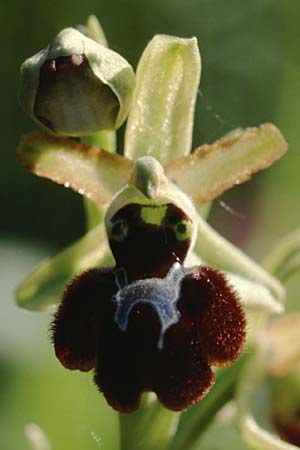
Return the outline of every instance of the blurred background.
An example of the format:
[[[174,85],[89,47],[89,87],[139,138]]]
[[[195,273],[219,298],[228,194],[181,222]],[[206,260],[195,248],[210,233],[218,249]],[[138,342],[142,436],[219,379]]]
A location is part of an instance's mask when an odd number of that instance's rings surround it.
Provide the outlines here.
[[[60,29],[85,22],[89,14],[96,14],[103,26],[111,48],[122,54],[135,67],[144,47],[155,33],[164,33],[185,37],[198,36],[203,68],[195,121],[194,147],[206,142],[211,142],[236,127],[255,126],[270,120],[280,128],[289,144],[289,153],[272,168],[257,175],[249,182],[231,190],[214,203],[210,221],[221,233],[259,260],[281,236],[300,225],[299,195],[300,191],[300,100],[299,37],[300,4],[298,0],[279,2],[275,0],[174,0],[86,0],[82,2],[71,0],[4,0],[1,5],[2,60],[1,69],[1,163],[0,194],[3,207],[0,224],[1,321],[0,332],[0,448],[4,450],[28,449],[24,434],[24,425],[35,422],[45,430],[55,450],[91,450],[99,448],[114,450],[118,448],[117,419],[94,388],[91,375],[68,372],[56,361],[48,335],[50,315],[19,310],[14,303],[14,290],[18,283],[45,257],[53,254],[85,232],[81,197],[69,190],[33,176],[17,163],[15,152],[21,135],[34,129],[35,125],[22,113],[17,101],[19,68],[22,61],[44,47]],[[289,309],[295,308],[299,299],[299,278],[294,277],[289,284]],[[220,448],[226,450],[223,440]]]

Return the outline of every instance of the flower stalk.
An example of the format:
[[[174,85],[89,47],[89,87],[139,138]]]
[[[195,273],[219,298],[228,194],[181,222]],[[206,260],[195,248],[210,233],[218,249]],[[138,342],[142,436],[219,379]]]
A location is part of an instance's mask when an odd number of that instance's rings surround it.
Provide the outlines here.
[[[162,450],[167,450],[176,432],[180,416],[180,413],[175,413],[164,408],[158,403],[153,395],[149,394],[144,394],[140,407],[136,412],[129,414],[124,414],[120,413],[119,417],[120,421],[120,437],[121,445],[120,450],[134,449],[135,450],[155,450],[158,448]]]

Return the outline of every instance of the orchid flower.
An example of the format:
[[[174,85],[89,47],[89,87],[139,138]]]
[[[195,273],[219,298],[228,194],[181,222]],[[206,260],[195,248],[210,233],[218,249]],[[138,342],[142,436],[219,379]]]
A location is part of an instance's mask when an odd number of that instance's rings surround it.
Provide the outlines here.
[[[196,38],[186,39],[162,35],[155,36],[145,49],[137,68],[134,90],[130,68],[124,60],[108,53],[100,28],[90,21],[84,35],[69,29],[59,34],[52,45],[24,63],[22,97],[25,111],[52,134],[36,132],[24,136],[18,150],[20,162],[34,174],[48,178],[85,196],[90,229],[85,236],[55,257],[42,263],[17,289],[18,305],[34,311],[59,305],[51,328],[57,357],[68,369],[94,370],[94,380],[110,404],[121,413],[137,410],[142,392],[155,392],[162,405],[173,411],[179,411],[202,400],[213,385],[215,375],[209,366],[225,367],[232,364],[242,352],[245,342],[246,311],[282,312],[285,290],[278,280],[213,230],[206,222],[210,202],[229,188],[247,180],[259,170],[267,168],[283,155],[288,147],[279,131],[272,123],[236,131],[210,145],[205,144],[191,152],[194,111],[201,71],[201,62]],[[154,436],[143,449],[166,448],[170,442],[176,413],[159,410],[167,425],[156,443]],[[119,127],[128,112],[123,151],[114,154],[113,130]],[[103,84],[114,92],[90,107],[88,100]],[[75,110],[73,81],[80,91]],[[82,142],[67,139],[64,135],[83,136]],[[136,431],[143,420],[132,414]],[[137,448],[126,434],[126,448]],[[107,65],[105,75],[97,76],[104,61]],[[80,103],[88,112],[81,123]],[[185,441],[173,448],[189,448]],[[97,125],[100,131],[90,136]],[[117,76],[110,77],[109,67]],[[60,97],[64,105],[59,107]]]
[[[131,108],[127,123],[123,156],[67,139],[36,132],[24,136],[18,150],[20,162],[36,175],[48,178],[73,189],[91,200],[100,208],[107,208],[116,193],[128,184],[136,159],[149,154],[162,164],[169,183],[175,184],[192,199],[196,207],[204,212],[209,202],[220,195],[227,189],[249,179],[256,171],[266,168],[282,156],[287,147],[282,135],[274,125],[266,124],[236,132],[210,145],[204,144],[190,154],[194,110],[200,74],[200,59],[196,39],[182,39],[165,36],[156,36],[148,45],[139,63]],[[112,259],[105,235],[104,223],[100,222],[97,229],[93,229],[80,240],[52,259],[44,262],[23,282],[16,293],[19,305],[31,309],[41,309],[58,303],[67,282],[75,275],[90,267]],[[284,290],[280,283],[230,243],[216,233],[199,214],[197,220],[198,228],[194,252],[204,261],[220,269],[235,273],[238,277],[232,276],[233,285],[240,282],[241,288],[250,295],[249,300],[259,304],[250,293],[255,286],[268,309],[279,312],[284,295]],[[90,140],[98,143],[99,139],[97,135]],[[106,139],[106,147],[113,147]],[[251,283],[257,281],[257,286]]]

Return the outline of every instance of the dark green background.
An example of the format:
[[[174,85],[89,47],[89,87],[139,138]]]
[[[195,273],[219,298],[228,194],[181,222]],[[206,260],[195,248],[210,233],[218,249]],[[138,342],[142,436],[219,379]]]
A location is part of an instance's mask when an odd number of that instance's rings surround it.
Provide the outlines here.
[[[203,69],[195,122],[194,147],[204,142],[210,142],[236,127],[254,126],[267,121],[275,123],[283,132],[290,146],[288,155],[271,169],[258,175],[250,182],[232,190],[221,199],[237,213],[227,212],[217,201],[210,220],[225,235],[248,250],[258,260],[279,237],[300,224],[299,194],[300,190],[300,151],[298,143],[300,138],[300,90],[299,37],[300,4],[298,0],[250,0],[246,2],[239,0],[128,0],[92,1],[76,2],[69,0],[39,1],[3,0],[1,6],[1,166],[0,191],[2,210],[0,225],[1,312],[0,347],[0,447],[6,450],[26,449],[23,431],[24,424],[33,421],[44,427],[52,442],[54,450],[87,450],[100,448],[93,437],[94,432],[102,439],[102,449],[113,450],[117,449],[116,436],[111,439],[115,417],[105,405],[92,385],[91,376],[66,372],[55,360],[47,337],[48,317],[19,310],[13,305],[13,290],[23,276],[44,256],[50,254],[82,234],[84,230],[84,222],[81,198],[71,191],[27,173],[16,161],[15,151],[22,133],[32,130],[36,127],[22,112],[17,101],[19,67],[23,60],[44,47],[61,28],[83,23],[89,14],[95,13],[102,23],[111,47],[122,54],[135,66],[144,47],[156,32],[187,37],[197,35],[202,57]],[[292,303],[298,302],[299,278],[290,283],[290,295]]]

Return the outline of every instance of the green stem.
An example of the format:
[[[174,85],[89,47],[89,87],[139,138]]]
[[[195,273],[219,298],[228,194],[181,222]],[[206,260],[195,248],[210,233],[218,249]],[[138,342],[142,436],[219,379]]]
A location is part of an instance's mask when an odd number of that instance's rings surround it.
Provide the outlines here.
[[[136,412],[129,414],[119,414],[120,426],[120,437],[121,445],[120,450],[166,450],[169,446],[172,439],[176,431],[180,414],[166,409],[155,399],[154,394],[144,394],[141,406]]]
[[[216,375],[216,383],[211,392],[198,404],[190,408],[183,414],[179,423],[177,432],[172,443],[169,448],[169,450],[191,450],[212,421],[216,414],[228,401],[232,399],[235,391],[235,385],[245,361],[246,357],[245,355],[236,362],[232,368],[220,369]]]
[[[84,144],[88,144],[96,148],[103,149],[112,153],[116,151],[116,133],[113,131],[107,131],[103,130],[105,131],[100,131],[92,135],[83,137],[79,140]],[[103,220],[104,216],[104,209],[92,202],[87,198],[85,196],[83,200],[86,218],[86,225],[87,231],[93,228]]]
[[[102,130],[92,135],[83,137],[79,140],[84,144],[87,144],[93,146],[93,147],[103,149],[112,153],[116,151],[116,133],[113,131]]]

